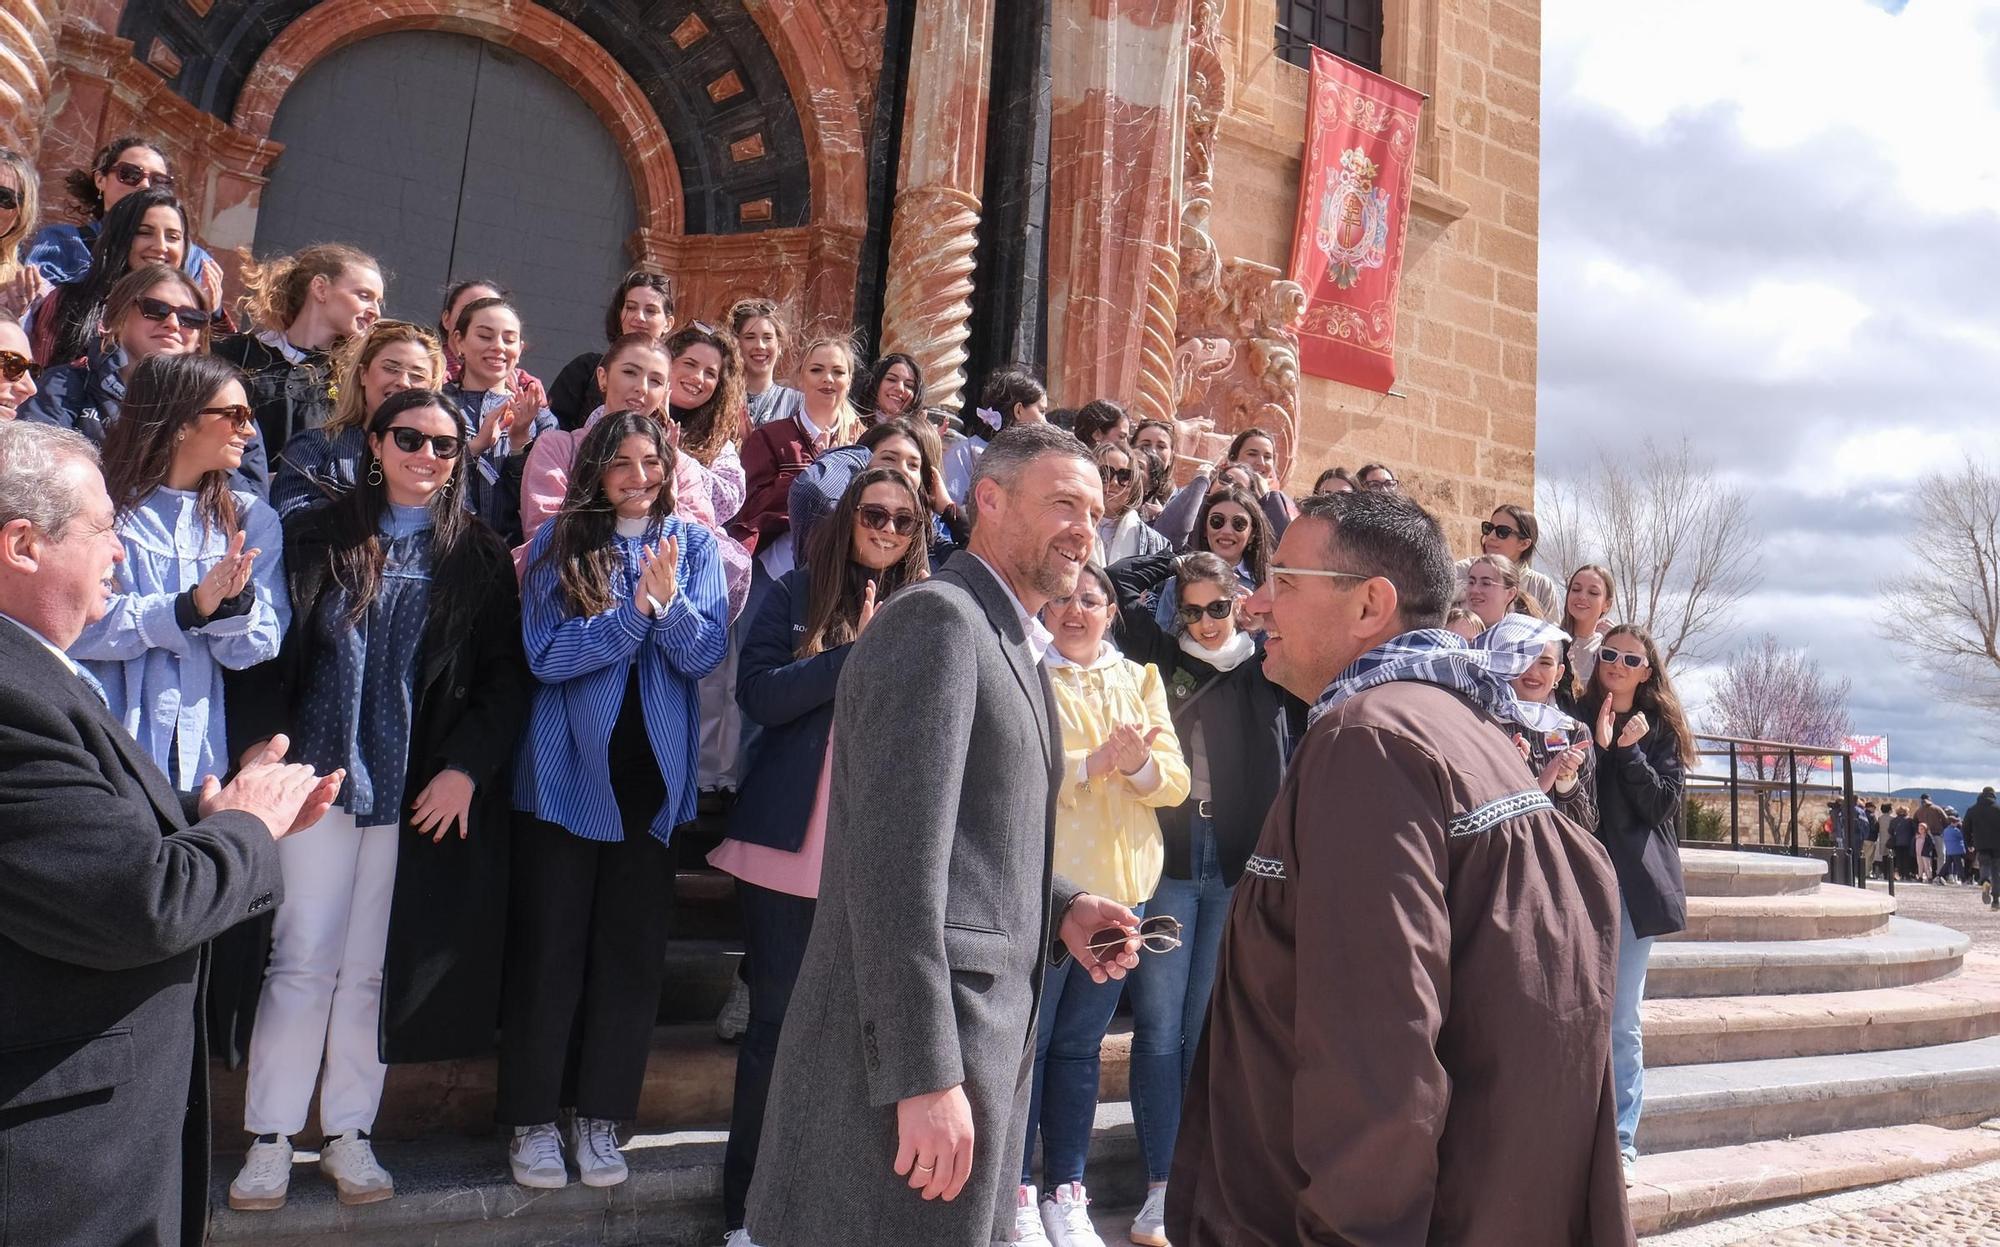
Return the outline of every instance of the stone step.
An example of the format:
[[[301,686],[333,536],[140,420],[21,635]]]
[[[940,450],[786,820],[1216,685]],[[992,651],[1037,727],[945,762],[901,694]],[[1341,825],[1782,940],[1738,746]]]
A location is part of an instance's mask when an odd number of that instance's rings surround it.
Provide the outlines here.
[[[1816,858],[1751,851],[1681,849],[1682,868],[1688,896],[1732,896],[1769,895],[1810,892],[1817,888],[1826,872],[1825,863]]]
[[[330,1241],[354,1247],[591,1247],[713,1247],[723,1236],[720,1196],[724,1137],[719,1131],[636,1134],[624,1146],[632,1176],[618,1188],[592,1189],[575,1182],[558,1191],[527,1190],[512,1183],[500,1136],[381,1143],[376,1154],[398,1183],[395,1199],[355,1208],[338,1204],[331,1183],[318,1173],[316,1153],[300,1153],[286,1206],[271,1212],[238,1213],[227,1207],[227,1187],[240,1163],[240,1154],[217,1153],[211,1188],[213,1218],[207,1243],[287,1247],[322,1247]],[[1144,1197],[1143,1173],[1127,1104],[1104,1104],[1098,1110],[1087,1174],[1093,1200],[1107,1207],[1136,1207]]]
[[[1971,952],[1958,974],[1910,986],[1869,990],[1787,995],[1647,1000],[1641,1006],[1648,1067],[1874,1051],[1956,1042],[2000,1034],[2000,957]]]
[[[1645,1235],[1781,1203],[1943,1171],[1961,1169],[2000,1159],[2000,1133],[1978,1128],[1952,1130],[1928,1125],[1904,1125],[1641,1156],[1628,1197],[1635,1230]]]
[[[1653,946],[1648,966],[1647,997],[1655,999],[1730,996],[1751,996],[1878,989],[1930,981],[1955,972],[1971,943],[1969,937],[1945,927],[1893,917],[1876,934],[1828,939],[1709,942],[1660,942]]]
[[[726,1128],[731,1116],[737,1047],[717,1041],[712,1022],[659,1026],[645,1074],[637,1126],[645,1132],[664,1132]],[[404,1141],[436,1136],[480,1136],[493,1130],[498,1060],[490,1057],[389,1067],[374,1135],[377,1139]],[[215,1063],[211,1068],[211,1120],[215,1139],[221,1144],[241,1147],[246,1070],[230,1071]],[[1102,1045],[1100,1099],[1107,1103],[1127,1099],[1131,1036],[1128,1019],[1119,1017]],[[321,1136],[315,1110],[299,1138],[316,1140]]]
[[[1769,895],[1716,896],[1689,896],[1687,900],[1687,929],[1661,939],[1674,942],[1809,940],[1873,934],[1883,928],[1896,911],[1896,900],[1885,892],[1823,884],[1810,891]]]
[[[1919,1123],[1953,1127],[1970,1126],[2000,1113],[2000,1036],[1962,1042],[1874,1052],[1674,1066],[1647,1071],[1644,1109],[1637,1142],[1642,1153],[1713,1147],[1837,1131]]]

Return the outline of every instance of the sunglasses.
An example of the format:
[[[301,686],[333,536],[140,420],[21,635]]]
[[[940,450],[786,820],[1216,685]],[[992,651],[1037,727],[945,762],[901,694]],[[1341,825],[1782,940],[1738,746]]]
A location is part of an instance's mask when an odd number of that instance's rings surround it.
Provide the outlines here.
[[[915,514],[907,510],[892,511],[876,504],[864,504],[856,508],[856,517],[864,527],[874,531],[890,531],[899,536],[908,536],[917,530],[918,520]]]
[[[1480,530],[1483,536],[1496,536],[1504,540],[1512,540],[1518,537],[1526,539],[1527,535],[1524,530],[1508,525],[1497,525],[1491,522],[1482,522]]]
[[[1119,927],[1107,927],[1096,932],[1091,936],[1087,946],[1095,958],[1100,962],[1123,951],[1127,942],[1136,934],[1143,952],[1165,953],[1182,946],[1181,933],[1182,927],[1178,919],[1170,915],[1159,915],[1141,920],[1135,932]]]
[[[1208,530],[1214,532],[1228,531],[1243,533],[1248,532],[1252,524],[1246,516],[1228,516],[1211,513],[1206,523]]]
[[[154,189],[169,190],[175,185],[175,179],[171,174],[153,172],[129,162],[119,161],[106,171],[112,174],[125,186],[136,187],[147,185]]]
[[[1644,653],[1600,649],[1598,661],[1614,665],[1621,663],[1628,668],[1639,669],[1650,665]]]
[[[1232,600],[1224,598],[1209,603],[1204,606],[1184,605],[1178,608],[1177,613],[1181,620],[1189,624],[1195,623],[1205,615],[1211,619],[1220,620],[1230,617],[1235,605]]]
[[[33,360],[13,352],[0,351],[0,376],[10,382],[16,381],[33,368]]]
[[[239,429],[255,429],[255,418],[253,409],[246,405],[237,404],[224,406],[206,407],[199,410],[198,415],[204,416],[213,415],[222,417]]]
[[[198,307],[176,306],[156,298],[142,297],[135,302],[141,317],[156,322],[164,322],[172,316],[182,328],[189,331],[197,331],[206,327],[211,323],[210,313]]]
[[[457,435],[428,435],[418,430],[405,426],[394,426],[387,431],[397,449],[405,454],[417,454],[427,442],[435,458],[442,460],[450,460],[460,456],[465,440]]]
[[[1133,477],[1133,472],[1132,468],[1115,469],[1105,466],[1100,466],[1100,477],[1104,483],[1111,484],[1122,487],[1130,484]]]
[[[20,191],[12,187],[0,187],[0,211],[16,211],[22,206],[23,199]]]

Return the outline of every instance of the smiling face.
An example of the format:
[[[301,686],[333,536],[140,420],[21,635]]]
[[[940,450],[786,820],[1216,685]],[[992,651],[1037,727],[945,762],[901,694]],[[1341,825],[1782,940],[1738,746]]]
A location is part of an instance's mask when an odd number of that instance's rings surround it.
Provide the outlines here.
[[[379,271],[371,267],[351,265],[334,279],[315,278],[313,283],[314,297],[319,303],[320,314],[340,338],[365,334],[379,317],[384,283]]]
[[[605,411],[632,411],[655,415],[666,405],[671,365],[663,351],[631,346],[596,369],[598,384],[604,395]]]
[[[1011,489],[989,476],[976,482],[977,517],[973,535],[973,549],[1002,572],[1027,610],[1035,611],[1050,598],[1066,596],[1075,589],[1082,568],[1094,552],[1096,527],[1103,514],[1102,493],[1094,462],[1058,453],[1044,453],[1023,466]]]
[[[37,393],[37,385],[31,369],[23,368],[17,375],[10,378],[5,367],[0,365],[0,422],[16,419],[18,408]],[[0,356],[11,355],[22,361],[32,360],[32,353],[26,335],[19,325],[10,321],[0,321]]]
[[[1133,506],[1137,478],[1132,456],[1120,446],[1100,451],[1098,460],[1100,477],[1105,495],[1106,516],[1120,516]]]
[[[1575,623],[1579,631],[1587,636],[1611,608],[1611,598],[1608,585],[1596,571],[1580,570],[1571,579],[1566,594],[1566,613]]]
[[[1167,430],[1159,425],[1151,425],[1140,430],[1134,438],[1134,445],[1136,449],[1157,454],[1164,462],[1171,463],[1173,458],[1172,440]]]
[[[876,409],[878,417],[884,419],[905,414],[916,396],[916,378],[912,369],[901,361],[896,361],[889,366],[878,385],[876,395]]]
[[[1496,510],[1489,519],[1487,526],[1496,530],[1505,528],[1507,535],[1503,536],[1499,531],[1487,532],[1482,528],[1482,553],[1502,555],[1518,563],[1532,544],[1520,531],[1519,521],[1506,510]]]
[[[150,300],[177,309],[201,309],[200,297],[181,279],[162,280],[146,290],[119,317],[108,329],[131,362],[157,355],[177,355],[193,353],[200,347],[200,329],[187,327],[176,315],[170,314],[156,321],[144,314],[142,300]]]
[[[175,446],[171,478],[194,479],[213,471],[235,471],[241,464],[244,452],[255,435],[257,425],[249,411],[247,397],[241,384],[232,380],[222,386],[202,404],[203,408],[235,408],[242,418],[238,420],[235,415],[206,412],[183,428]]]
[[[1530,668],[1511,682],[1519,700],[1530,702],[1547,702],[1553,693],[1557,681],[1560,664],[1560,643],[1552,642],[1545,646]]]
[[[1102,642],[1114,615],[1112,602],[1094,575],[1082,575],[1073,594],[1051,600],[1043,611],[1044,622],[1054,635],[1054,648],[1073,664],[1085,665],[1095,660],[1102,651]]]
[[[851,388],[852,374],[851,358],[843,348],[829,344],[823,344],[812,349],[802,362],[798,379],[807,411],[816,426],[822,430],[829,429],[834,414],[846,400]]]
[[[1274,479],[1276,475],[1276,461],[1275,446],[1271,439],[1263,436],[1253,436],[1245,439],[1234,462],[1244,465],[1265,479]]]
[[[135,146],[126,149],[114,157],[109,171],[94,174],[93,178],[107,213],[119,202],[131,194],[149,188],[153,183],[153,176],[168,174],[165,159],[149,147]],[[138,167],[150,176],[136,185],[126,185],[116,171],[120,163]]]
[[[667,314],[663,293],[648,286],[639,286],[628,290],[623,299],[620,311],[621,334],[644,334],[657,337],[672,331],[672,318]]]
[[[390,397],[409,389],[429,387],[438,380],[431,375],[431,360],[429,352],[420,343],[408,341],[391,342],[379,350],[362,370],[360,378],[364,412],[372,414]]]
[[[887,482],[879,482],[865,488],[857,506],[852,535],[852,559],[872,571],[882,571],[898,563],[908,551],[911,542],[916,539],[917,526],[922,518],[912,509],[910,492]],[[899,536],[894,530],[898,523],[910,528],[908,533]],[[883,528],[870,527],[870,520],[884,522]]]
[[[382,466],[384,488],[390,502],[400,506],[423,506],[452,480],[455,465],[448,459],[439,459],[432,437],[449,437],[462,443],[462,432],[454,418],[438,406],[411,408],[396,415],[389,429],[379,434],[370,434],[371,449]],[[396,443],[396,429],[409,429],[425,436],[414,451],[405,451]]]
[[[1606,637],[1601,644],[1595,666],[1595,678],[1617,702],[1626,702],[1639,686],[1651,680],[1653,671],[1646,654],[1646,647],[1638,636],[1628,633],[1615,633]],[[1642,665],[1634,667],[1629,664],[1635,655]]]
[[[8,565],[32,574],[30,610],[13,609],[16,618],[29,623],[60,648],[68,648],[86,626],[107,614],[112,595],[117,591],[116,567],[124,558],[124,547],[116,528],[114,509],[98,469],[87,460],[65,456],[57,470],[62,488],[78,499],[80,506],[57,541],[19,520],[7,525],[0,535]]]
[[[868,468],[886,467],[900,471],[916,486],[921,487],[922,468],[923,464],[921,450],[912,439],[901,435],[892,435],[877,443],[867,464]]]
[[[688,344],[670,363],[668,397],[672,406],[687,410],[699,408],[714,394],[719,382],[723,356],[716,347],[704,342]]]
[[[182,216],[176,209],[165,205],[156,205],[147,209],[136,227],[128,257],[128,270],[150,264],[160,264],[179,269],[186,255],[186,239]]]
[[[775,322],[766,317],[757,317],[747,320],[738,338],[738,342],[744,365],[746,379],[753,391],[760,392],[769,385],[782,354],[781,335]]]
[[[1254,523],[1247,511],[1236,502],[1217,502],[1209,508],[1202,535],[1206,548],[1232,565],[1242,561],[1249,543]]]
[[[620,519],[644,518],[650,514],[666,481],[666,462],[652,439],[637,434],[625,437],[604,470],[602,481],[604,493]]]
[[[1205,649],[1216,650],[1229,642],[1237,632],[1234,598],[1228,589],[1207,581],[1199,581],[1182,586],[1179,598],[1180,619],[1186,634]],[[1231,607],[1218,619],[1210,612],[1217,603]],[[1190,619],[1190,613],[1198,610],[1199,614]]]
[[[1475,561],[1468,570],[1463,604],[1480,617],[1485,624],[1490,627],[1511,611],[1519,596],[1518,588],[1509,586],[1503,574],[1493,564]]]
[[[18,226],[23,209],[21,200],[24,189],[17,171],[9,164],[0,164],[0,188],[12,192],[16,203],[12,208],[0,206],[0,238],[4,238]]]
[[[521,324],[517,314],[507,306],[493,306],[475,312],[465,333],[454,337],[454,348],[464,362],[464,384],[468,391],[488,391],[502,387],[512,379],[524,347]]]

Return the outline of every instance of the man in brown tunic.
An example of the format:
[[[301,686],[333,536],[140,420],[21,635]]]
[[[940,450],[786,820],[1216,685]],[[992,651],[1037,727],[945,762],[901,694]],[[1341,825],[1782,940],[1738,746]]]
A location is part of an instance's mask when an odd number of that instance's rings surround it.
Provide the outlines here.
[[[1302,1244],[1559,1246],[1632,1244],[1610,1089],[1609,1029],[1619,921],[1612,865],[1592,837],[1554,812],[1503,727],[1515,705],[1506,682],[1514,657],[1469,648],[1441,627],[1455,581],[1437,521],[1403,494],[1364,492],[1312,497],[1285,534],[1267,582],[1250,603],[1267,616],[1266,673],[1316,707],[1232,904],[1205,1037],[1197,1054],[1169,1189],[1166,1226],[1175,1247],[1297,1247]]]

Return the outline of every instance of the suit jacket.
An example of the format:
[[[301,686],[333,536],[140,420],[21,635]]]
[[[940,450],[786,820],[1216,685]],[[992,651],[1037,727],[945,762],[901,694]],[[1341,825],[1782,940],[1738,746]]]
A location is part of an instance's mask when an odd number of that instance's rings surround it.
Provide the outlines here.
[[[6,620],[0,625],[0,818],[0,1081],[0,1244],[201,1243],[205,1229],[209,1147],[206,1060],[199,1005],[206,972],[205,941],[282,899],[278,853],[267,828],[253,816],[231,811],[201,820],[91,691],[36,639]]]
[[[1024,1138],[1036,1009],[1052,925],[1075,891],[1051,875],[1051,844],[1063,752],[1049,679],[1031,655],[1011,595],[977,558],[960,553],[937,576],[895,594],[852,649],[837,689],[827,842],[814,929],[788,1010],[748,1210],[748,1230],[763,1247],[822,1247],[835,1242],[987,1247],[1004,1200],[1010,1216]],[[975,1122],[974,1173],[955,1202],[925,1201],[894,1173],[898,1100],[959,1085],[964,1084]]]

